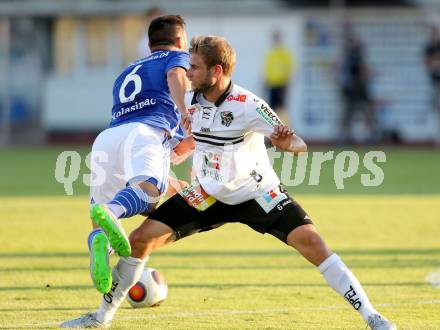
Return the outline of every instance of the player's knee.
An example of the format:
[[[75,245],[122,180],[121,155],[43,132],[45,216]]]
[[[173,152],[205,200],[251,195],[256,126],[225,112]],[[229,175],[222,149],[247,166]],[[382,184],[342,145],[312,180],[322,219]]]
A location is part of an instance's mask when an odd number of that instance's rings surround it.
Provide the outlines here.
[[[130,244],[132,248],[132,255],[135,257],[145,257],[145,256],[150,254],[154,247],[154,241],[153,237],[146,232],[140,229],[139,229],[132,232],[129,237]]]
[[[145,182],[141,182],[137,183],[140,188],[147,194],[152,198],[156,198],[160,197],[160,192],[158,188],[153,184],[147,181],[143,181]]]
[[[137,245],[143,243],[144,237],[143,239],[142,234],[140,230],[135,230],[129,235],[129,239],[131,246]]]
[[[154,211],[160,199],[161,194],[158,188],[153,184],[147,181],[144,181],[140,182],[136,181],[136,178],[129,180],[129,185],[133,187],[136,187],[141,189],[143,193],[141,196],[142,200],[147,202],[148,203],[148,207],[145,211],[140,214],[146,216],[147,216],[152,212]]]
[[[291,246],[298,249],[298,248],[319,249],[325,246],[319,234],[316,231],[313,225],[304,225],[294,229],[287,237],[287,243]]]
[[[309,234],[308,232],[305,238],[305,244],[310,248],[317,249],[321,249],[319,248],[323,247],[323,242],[319,235],[315,232],[310,232]]]

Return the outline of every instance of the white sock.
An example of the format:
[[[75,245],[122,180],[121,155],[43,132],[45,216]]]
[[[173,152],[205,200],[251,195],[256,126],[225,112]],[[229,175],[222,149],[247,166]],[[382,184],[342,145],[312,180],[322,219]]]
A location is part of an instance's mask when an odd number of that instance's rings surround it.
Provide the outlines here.
[[[129,257],[125,258],[121,257],[117,265],[113,268],[112,275],[113,278],[112,285],[110,292],[104,295],[101,305],[97,312],[97,317],[98,321],[106,323],[112,320],[113,317],[119,307],[125,298],[130,288],[139,280],[145,264],[148,258],[142,260],[137,258]]]
[[[118,204],[106,204],[107,206],[117,219],[119,219],[123,213],[124,214],[126,211],[126,209],[120,205]]]
[[[336,291],[345,299],[361,314],[365,321],[367,321],[369,316],[373,314],[379,314],[372,306],[366,294],[358,280],[352,272],[345,265],[338,255],[332,254],[317,267],[330,286]]]

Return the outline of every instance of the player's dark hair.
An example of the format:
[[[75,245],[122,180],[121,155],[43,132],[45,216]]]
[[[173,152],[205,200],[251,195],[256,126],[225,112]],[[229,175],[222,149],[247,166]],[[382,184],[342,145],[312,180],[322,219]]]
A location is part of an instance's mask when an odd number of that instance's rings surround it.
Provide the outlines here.
[[[158,46],[163,45],[175,45],[176,39],[181,33],[185,26],[185,22],[183,18],[179,15],[163,15],[165,16],[160,16],[152,20],[149,26],[148,31],[148,35],[150,47]]]

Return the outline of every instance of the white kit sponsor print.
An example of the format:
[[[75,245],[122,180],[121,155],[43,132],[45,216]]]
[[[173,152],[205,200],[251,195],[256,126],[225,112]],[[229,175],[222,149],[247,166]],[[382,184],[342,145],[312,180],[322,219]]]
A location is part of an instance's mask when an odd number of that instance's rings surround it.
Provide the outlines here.
[[[207,152],[208,153],[204,153],[202,163],[202,169],[201,173],[204,177],[208,177],[213,179],[214,180],[221,182],[223,177],[222,178],[221,171],[221,166],[222,154],[219,154]]]
[[[282,123],[275,113],[268,108],[269,107],[264,104],[259,104],[261,105],[257,106],[256,110],[262,117],[262,118],[272,126],[281,125]],[[258,99],[253,100],[258,103]]]
[[[262,196],[255,199],[258,204],[263,208],[266,213],[268,213],[274,209],[277,206],[278,210],[282,210],[284,207],[292,202],[286,194],[281,192],[279,188],[278,187],[274,189],[273,189],[266,193]]]

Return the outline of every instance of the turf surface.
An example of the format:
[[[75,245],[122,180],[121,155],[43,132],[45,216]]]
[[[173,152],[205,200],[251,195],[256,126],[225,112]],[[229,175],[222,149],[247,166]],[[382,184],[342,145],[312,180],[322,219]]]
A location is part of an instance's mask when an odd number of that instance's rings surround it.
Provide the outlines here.
[[[240,224],[230,224],[213,231],[188,238],[163,249],[152,255],[149,265],[160,270],[169,283],[169,297],[160,308],[133,310],[125,302],[112,325],[116,329],[365,329],[365,324],[344,300],[327,287],[318,271],[295,252],[270,236],[262,236]],[[337,190],[333,181],[333,163],[324,165],[319,186],[301,185],[290,189],[310,214],[325,239],[360,279],[375,306],[398,324],[400,329],[440,329],[440,290],[426,282],[426,276],[440,268],[440,216],[439,153],[431,150],[403,149],[387,149],[387,163],[383,165],[385,179],[382,186],[368,189],[360,185],[360,174],[346,181],[346,190]],[[0,328],[54,328],[57,323],[97,308],[101,298],[92,285],[88,271],[88,255],[86,241],[89,230],[87,187],[78,181],[74,187],[75,196],[65,196],[63,188],[53,177],[56,159],[61,149],[20,149],[0,152],[2,170],[0,184],[1,227],[0,272]],[[125,222],[128,232],[143,220],[141,216]],[[83,162],[79,176],[88,172]],[[185,174],[186,168],[180,167],[177,171]],[[80,149],[81,156],[88,150]]]

